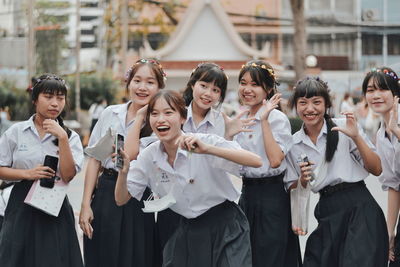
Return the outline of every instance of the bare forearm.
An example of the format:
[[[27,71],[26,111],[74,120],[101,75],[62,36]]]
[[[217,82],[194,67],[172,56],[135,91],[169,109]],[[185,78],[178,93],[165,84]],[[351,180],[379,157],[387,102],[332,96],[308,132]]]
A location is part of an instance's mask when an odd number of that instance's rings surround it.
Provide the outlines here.
[[[9,181],[18,180],[30,179],[28,175],[27,170],[21,169],[15,169],[7,167],[0,167],[0,177],[5,180],[11,180]],[[40,177],[36,178],[39,179]]]
[[[395,225],[396,227],[397,219],[399,214],[400,202],[400,192],[397,191],[391,188],[389,188],[388,195],[388,200],[387,221],[387,226],[389,235],[394,235]]]
[[[139,117],[137,117],[134,122],[132,126],[129,130],[126,138],[125,143],[124,149],[128,155],[130,159],[131,160],[132,160],[136,159],[139,152],[140,142],[140,135],[141,127],[143,123],[143,118]]]
[[[263,133],[263,138],[265,151],[268,159],[272,168],[276,168],[279,167],[284,158],[284,153],[283,153],[281,148],[275,140],[272,133],[269,123],[266,119],[261,122],[261,125]]]
[[[59,165],[61,178],[67,183],[73,179],[76,174],[75,163],[70,146],[68,140],[68,136],[67,138],[59,139]]]
[[[372,174],[376,176],[380,175],[382,171],[381,161],[378,155],[371,150],[360,135],[353,139],[359,151],[364,163],[365,169]]]
[[[127,189],[127,173],[120,171],[118,177],[115,189],[115,200],[118,206],[121,206],[127,203],[131,197]]]
[[[207,154],[211,154],[231,161],[241,165],[257,168],[262,166],[262,162],[261,158],[257,155],[253,153],[246,150],[240,149],[230,149],[213,146],[210,146],[208,150]]]
[[[101,164],[100,162],[93,158],[89,158],[87,165],[87,168],[85,176],[84,189],[82,202],[82,206],[90,206],[90,204],[93,192],[96,185]]]

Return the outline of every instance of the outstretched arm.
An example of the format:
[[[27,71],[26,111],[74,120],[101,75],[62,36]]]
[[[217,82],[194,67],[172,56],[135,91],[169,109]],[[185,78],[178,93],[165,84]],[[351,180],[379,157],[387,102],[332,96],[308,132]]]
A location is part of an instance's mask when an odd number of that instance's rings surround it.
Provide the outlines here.
[[[147,105],[142,108],[138,110],[136,115],[135,120],[132,126],[129,130],[126,138],[124,148],[130,160],[132,160],[136,159],[139,153],[140,145],[140,135],[141,129],[146,117],[147,109]]]
[[[217,156],[236,163],[242,165],[257,168],[262,166],[262,161],[260,157],[254,153],[241,149],[233,149],[220,147],[204,143],[204,142],[200,141],[197,137],[192,135],[183,136],[178,140],[179,144],[182,148],[195,153],[206,154]]]

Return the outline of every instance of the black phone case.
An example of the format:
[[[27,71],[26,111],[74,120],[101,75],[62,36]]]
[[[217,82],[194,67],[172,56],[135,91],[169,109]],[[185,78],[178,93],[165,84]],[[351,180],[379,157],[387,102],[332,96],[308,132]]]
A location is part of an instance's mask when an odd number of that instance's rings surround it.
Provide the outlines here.
[[[50,167],[52,169],[56,172],[57,171],[58,163],[58,158],[53,156],[47,155],[46,154],[43,165],[46,166]],[[43,187],[52,188],[54,187],[55,177],[54,175],[52,178],[41,178],[40,181],[40,185]]]

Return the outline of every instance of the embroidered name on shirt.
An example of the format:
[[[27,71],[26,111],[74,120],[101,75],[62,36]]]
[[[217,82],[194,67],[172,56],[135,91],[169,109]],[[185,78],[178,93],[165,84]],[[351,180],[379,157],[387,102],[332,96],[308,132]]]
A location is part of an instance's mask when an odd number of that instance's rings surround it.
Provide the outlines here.
[[[18,149],[18,151],[27,151],[28,149],[28,148],[27,144],[24,143],[20,144],[20,145]]]
[[[161,175],[161,181],[159,182],[164,183],[169,183],[170,181],[169,177],[168,176],[165,172],[162,172]]]

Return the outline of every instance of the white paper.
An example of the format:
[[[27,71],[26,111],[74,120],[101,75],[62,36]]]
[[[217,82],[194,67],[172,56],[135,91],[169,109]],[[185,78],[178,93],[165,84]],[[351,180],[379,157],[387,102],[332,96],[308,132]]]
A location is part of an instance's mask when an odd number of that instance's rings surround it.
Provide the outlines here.
[[[101,162],[103,162],[114,152],[113,147],[115,139],[115,133],[110,127],[107,132],[95,145],[91,147],[87,147],[84,152],[89,156]]]

